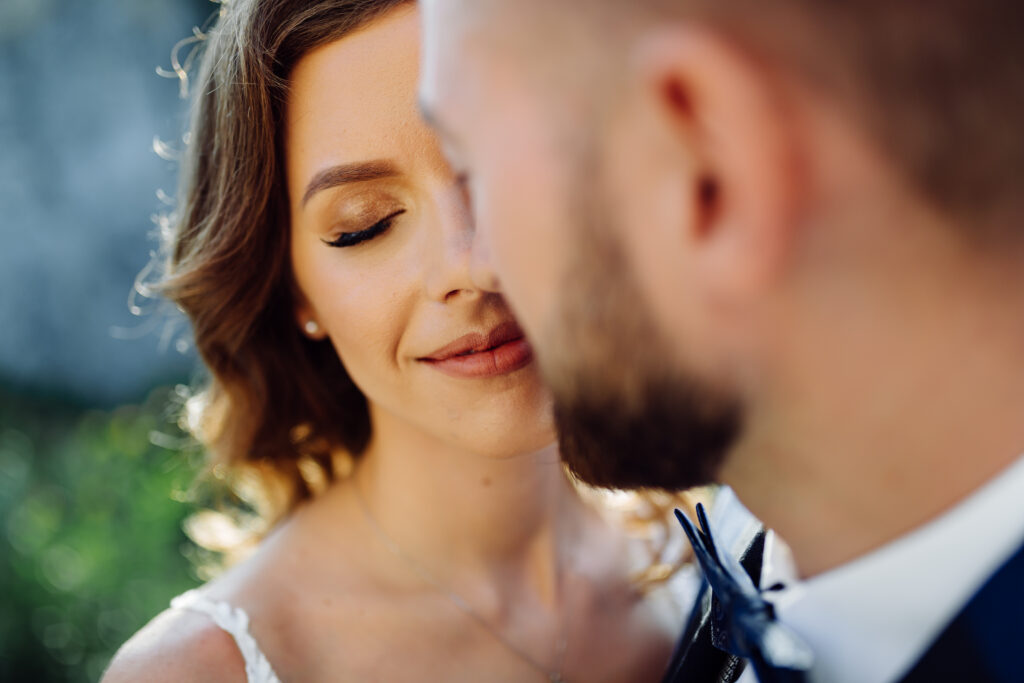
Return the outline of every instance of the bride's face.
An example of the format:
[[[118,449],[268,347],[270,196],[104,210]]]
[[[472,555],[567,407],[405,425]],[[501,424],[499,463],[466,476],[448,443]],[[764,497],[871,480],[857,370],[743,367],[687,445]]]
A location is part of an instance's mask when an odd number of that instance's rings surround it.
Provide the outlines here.
[[[291,217],[291,260],[301,299],[296,315],[299,326],[312,319],[333,345],[352,379],[368,398],[375,429],[411,427],[468,450],[500,458],[536,450],[553,440],[548,396],[541,385],[531,353],[502,298],[475,288],[470,273],[473,232],[463,195],[444,160],[435,137],[420,120],[415,100],[418,72],[419,26],[415,7],[397,9],[357,32],[306,54],[294,68],[286,109],[285,162]]]

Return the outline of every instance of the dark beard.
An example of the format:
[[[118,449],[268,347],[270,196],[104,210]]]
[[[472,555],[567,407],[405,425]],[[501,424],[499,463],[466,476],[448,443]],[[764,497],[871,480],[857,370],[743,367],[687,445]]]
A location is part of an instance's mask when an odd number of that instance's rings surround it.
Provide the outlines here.
[[[651,380],[644,389],[642,400],[637,404],[623,405],[609,390],[572,397],[556,398],[555,413],[562,457],[576,477],[589,485],[625,489],[650,488],[677,491],[713,482],[740,430],[739,411],[727,405],[715,405],[699,392],[682,384]]]
[[[574,474],[585,483],[608,488],[652,488],[676,491],[713,482],[741,432],[743,412],[739,400],[700,381],[696,375],[664,363],[678,363],[674,346],[686,341],[665,339],[646,305],[610,223],[615,213],[592,199],[587,206],[579,206],[569,230],[575,233],[575,257],[561,288],[563,306],[546,337],[548,355],[541,354],[542,369],[554,391],[555,411],[562,457]],[[583,171],[584,184],[575,195],[580,203],[601,194],[595,173]]]

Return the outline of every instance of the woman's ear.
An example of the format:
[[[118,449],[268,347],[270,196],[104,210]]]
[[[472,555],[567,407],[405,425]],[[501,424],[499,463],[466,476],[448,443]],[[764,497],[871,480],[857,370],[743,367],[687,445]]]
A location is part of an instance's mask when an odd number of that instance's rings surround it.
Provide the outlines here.
[[[318,322],[312,318],[308,318],[302,325],[302,329],[305,334],[311,338],[317,340],[322,339],[324,335]]]
[[[312,307],[301,292],[299,292],[297,287],[293,287],[292,295],[295,302],[295,321],[302,333],[307,337],[315,341],[319,341],[325,339],[327,335],[326,331],[320,323],[318,317]]]

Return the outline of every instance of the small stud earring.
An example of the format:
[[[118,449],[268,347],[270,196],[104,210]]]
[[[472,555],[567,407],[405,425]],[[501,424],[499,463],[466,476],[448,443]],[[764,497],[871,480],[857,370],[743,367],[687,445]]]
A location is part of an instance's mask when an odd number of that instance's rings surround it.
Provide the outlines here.
[[[303,328],[307,335],[313,336],[314,335],[318,335],[320,332],[320,327],[318,323],[314,320],[310,319],[304,323]]]

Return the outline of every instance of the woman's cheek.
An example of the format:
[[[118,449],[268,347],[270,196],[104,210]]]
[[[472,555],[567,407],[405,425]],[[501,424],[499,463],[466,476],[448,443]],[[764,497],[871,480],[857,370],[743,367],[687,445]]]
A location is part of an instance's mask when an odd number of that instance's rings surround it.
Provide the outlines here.
[[[400,358],[401,344],[408,320],[407,307],[400,292],[396,291],[394,278],[389,282],[384,278],[360,277],[336,281],[336,294],[323,308],[329,311],[327,325],[332,342],[350,377],[370,400],[390,402],[387,397],[402,387],[407,359]]]

